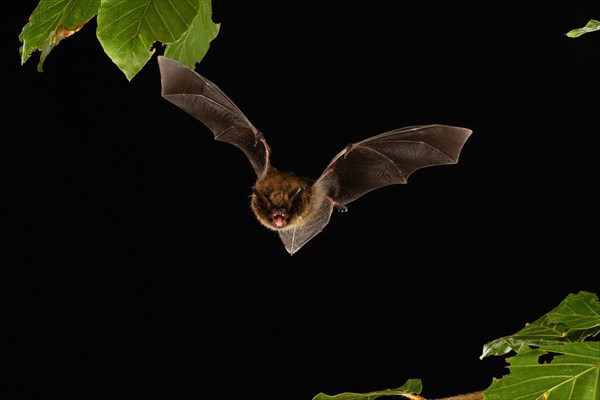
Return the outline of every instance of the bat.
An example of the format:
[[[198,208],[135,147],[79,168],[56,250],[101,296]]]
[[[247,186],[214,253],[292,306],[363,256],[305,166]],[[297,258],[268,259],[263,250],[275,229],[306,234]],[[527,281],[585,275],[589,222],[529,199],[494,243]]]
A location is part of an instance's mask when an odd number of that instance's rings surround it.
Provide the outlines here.
[[[393,184],[406,184],[409,175],[421,168],[439,165],[456,164],[464,144],[473,131],[466,128],[438,124],[409,126],[382,133],[348,145],[332,159],[317,179],[306,178],[289,171],[279,170],[270,164],[271,150],[263,134],[253,125],[233,102],[213,83],[189,67],[165,56],[158,56],[162,97],[197,119],[212,131],[215,140],[227,142],[237,147],[245,153],[257,177],[250,194],[250,207],[260,224],[269,229],[277,232],[288,253],[293,255],[326,227],[334,210],[345,212],[348,204],[374,189]]]

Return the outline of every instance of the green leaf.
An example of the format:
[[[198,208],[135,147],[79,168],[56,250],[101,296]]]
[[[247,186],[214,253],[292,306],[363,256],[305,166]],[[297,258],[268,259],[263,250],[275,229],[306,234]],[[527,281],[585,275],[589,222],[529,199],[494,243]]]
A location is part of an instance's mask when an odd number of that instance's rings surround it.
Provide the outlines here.
[[[495,379],[490,387],[484,391],[485,400],[503,400],[508,399],[531,400],[598,400],[600,385],[600,342],[591,341],[549,346],[542,346],[538,349],[524,351],[513,357],[508,358],[510,374],[499,379]],[[551,362],[543,362],[544,358],[552,357]]]
[[[600,303],[596,294],[585,292],[581,292],[577,294],[569,294],[561,304],[548,314],[548,319],[550,323],[558,324],[562,323],[567,325],[571,331],[576,330],[586,330],[592,328],[596,328],[600,327]]]
[[[394,389],[388,389],[366,393],[350,393],[348,392],[335,395],[328,395],[321,393],[317,394],[312,400],[372,400],[382,396],[391,396],[409,394],[416,394],[420,393],[422,389],[422,385],[420,379],[408,379],[405,384],[398,388]]]
[[[511,351],[518,352],[529,350],[530,346],[538,346],[542,344],[561,344],[568,340],[562,325],[556,325],[548,324],[548,317],[545,316],[532,323],[526,324],[526,326],[515,334],[510,336],[500,338],[488,343],[483,346],[483,351],[480,359],[493,355],[497,356],[506,354]]]
[[[530,346],[559,344],[582,341],[587,337],[594,336],[600,331],[600,304],[596,295],[588,292],[581,292],[577,294],[570,294],[553,310],[532,323],[528,324],[522,329],[513,335],[497,339],[484,345],[480,360],[490,355],[502,355],[512,351],[519,352],[529,350]]]
[[[212,12],[210,0],[200,0],[201,12],[197,14],[188,32],[185,33],[182,38],[175,42],[167,45],[165,50],[164,55],[180,62],[191,68],[195,68],[196,63],[200,61],[208,51],[210,43],[217,35],[221,24],[214,24],[211,19]]]
[[[97,36],[104,50],[112,60],[124,73],[128,80],[132,79],[150,59],[154,51],[155,41],[165,44],[178,42],[199,23],[205,23],[206,30],[200,30],[201,35],[218,27],[209,28],[213,24],[206,12],[210,12],[210,7],[201,7],[201,0],[181,0],[176,2],[164,0],[103,0],[98,13],[98,23]],[[204,49],[208,49],[208,45],[214,35],[207,37],[200,36],[184,43],[190,46],[198,46],[202,44]],[[202,50],[193,49],[201,53]],[[201,22],[196,21],[197,17]]]
[[[595,31],[600,30],[600,21],[596,20],[590,19],[587,24],[583,27],[582,28],[574,29],[566,33],[566,37],[567,36],[571,38],[576,38],[586,33],[587,33]]]
[[[38,71],[42,72],[44,60],[52,50],[56,46],[64,39],[79,31],[96,13],[102,0],[41,0],[31,15],[28,22],[23,28],[19,38],[23,45],[19,49],[22,65],[26,62],[34,51],[42,51],[38,65]]]

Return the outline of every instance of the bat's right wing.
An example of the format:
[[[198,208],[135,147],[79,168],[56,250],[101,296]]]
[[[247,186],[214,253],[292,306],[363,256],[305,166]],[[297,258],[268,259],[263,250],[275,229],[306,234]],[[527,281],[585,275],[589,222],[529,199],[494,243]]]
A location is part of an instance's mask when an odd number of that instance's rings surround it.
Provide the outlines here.
[[[227,142],[238,147],[246,154],[257,176],[261,176],[267,169],[269,162],[270,150],[261,132],[256,129],[232,101],[214,84],[187,66],[164,56],[158,56],[158,60],[161,77],[162,91],[162,96],[169,101],[204,123],[213,133],[216,140]]]

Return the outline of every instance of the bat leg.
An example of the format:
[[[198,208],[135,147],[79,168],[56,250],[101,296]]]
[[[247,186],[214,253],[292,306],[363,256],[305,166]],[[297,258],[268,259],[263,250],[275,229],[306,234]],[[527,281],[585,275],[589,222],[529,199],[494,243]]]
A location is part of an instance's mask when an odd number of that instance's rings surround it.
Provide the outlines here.
[[[348,207],[344,205],[337,203],[335,200],[328,196],[326,196],[326,199],[335,207],[338,212],[346,212],[348,211]]]

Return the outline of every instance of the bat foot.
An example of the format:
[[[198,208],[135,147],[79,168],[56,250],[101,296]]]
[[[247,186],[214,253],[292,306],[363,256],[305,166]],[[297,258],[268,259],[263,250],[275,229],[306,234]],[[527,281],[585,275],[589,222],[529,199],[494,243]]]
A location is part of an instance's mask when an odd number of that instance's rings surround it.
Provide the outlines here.
[[[344,212],[348,211],[348,208],[344,205],[337,203],[335,200],[328,196],[325,196],[325,197],[338,212]]]
[[[343,213],[348,211],[348,207],[347,207],[343,205],[335,204],[335,207],[337,211]]]

